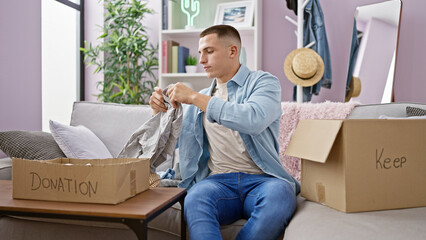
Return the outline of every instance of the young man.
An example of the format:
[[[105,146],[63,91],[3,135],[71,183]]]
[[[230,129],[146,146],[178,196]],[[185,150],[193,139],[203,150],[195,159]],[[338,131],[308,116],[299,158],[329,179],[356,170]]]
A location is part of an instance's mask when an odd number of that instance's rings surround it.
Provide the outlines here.
[[[237,239],[277,239],[291,218],[296,208],[296,195],[300,190],[300,184],[286,172],[280,163],[278,151],[278,137],[281,112],[281,87],[278,79],[270,74],[262,71],[251,71],[239,62],[241,43],[240,35],[236,29],[227,25],[217,25],[206,29],[200,35],[199,45],[200,61],[209,78],[214,79],[210,88],[204,89],[198,93],[180,83],[170,86],[166,94],[170,99],[173,107],[177,107],[177,103],[184,103],[182,129],[178,140],[181,172],[183,180],[179,186],[189,188],[185,201],[185,215],[191,239],[221,239],[220,226],[230,224],[239,219],[244,218],[249,220],[238,234]],[[150,104],[155,114],[167,110],[163,103],[162,90],[158,88],[151,96]]]

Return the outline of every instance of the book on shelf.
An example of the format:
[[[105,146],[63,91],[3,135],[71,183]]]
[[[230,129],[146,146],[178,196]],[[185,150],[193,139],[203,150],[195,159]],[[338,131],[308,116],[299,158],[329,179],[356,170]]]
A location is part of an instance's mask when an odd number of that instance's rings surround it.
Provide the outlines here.
[[[171,73],[178,73],[178,50],[179,46],[173,46],[172,49],[172,69]]]
[[[186,47],[182,46],[178,46],[178,57],[177,61],[178,73],[185,73],[186,58],[188,57],[189,53],[189,49]]]
[[[184,15],[181,10],[181,1],[172,0],[168,0],[166,3],[167,7],[167,20],[166,27],[167,25],[167,30],[179,29],[183,29],[185,27],[186,23],[186,18]]]
[[[167,23],[167,29],[171,30],[172,29],[173,29],[172,25],[173,21],[172,17],[173,15],[173,11],[175,3],[176,2],[168,0],[167,3],[168,6],[167,7],[168,22]]]
[[[172,73],[185,73],[185,67],[186,63],[185,62],[186,58],[189,54],[189,50],[187,47],[181,46],[173,46],[172,49]]]
[[[172,71],[172,47],[175,46],[179,46],[179,43],[171,40],[163,40],[162,43],[162,63],[161,61],[162,67],[162,73],[171,73]]]
[[[167,30],[168,28],[168,0],[162,0],[162,30]]]

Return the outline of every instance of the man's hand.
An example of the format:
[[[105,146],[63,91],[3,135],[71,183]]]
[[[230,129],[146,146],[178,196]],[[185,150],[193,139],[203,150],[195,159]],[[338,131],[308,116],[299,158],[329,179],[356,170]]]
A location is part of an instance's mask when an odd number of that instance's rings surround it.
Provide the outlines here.
[[[196,94],[199,94],[190,88],[179,82],[177,83],[169,86],[169,87],[166,94],[169,98],[173,107],[176,108],[178,107],[177,103],[192,104],[193,104],[194,98]]]
[[[155,115],[160,111],[165,112],[167,111],[167,108],[164,103],[164,97],[163,99],[162,89],[158,88],[160,87],[155,87],[154,90],[155,90],[152,94],[150,98],[149,103],[153,111],[154,116]]]
[[[196,106],[201,110],[205,112],[209,101],[211,97],[207,95],[202,94],[195,91],[190,88],[179,82],[175,84],[170,86],[169,86],[168,90],[166,94],[169,98],[173,107],[177,109],[177,103],[192,104]]]

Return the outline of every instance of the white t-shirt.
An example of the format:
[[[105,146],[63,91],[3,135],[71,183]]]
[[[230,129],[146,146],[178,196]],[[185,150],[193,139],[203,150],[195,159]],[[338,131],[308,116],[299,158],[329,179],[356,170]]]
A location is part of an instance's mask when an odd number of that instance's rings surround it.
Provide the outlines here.
[[[210,158],[208,164],[209,168],[211,171],[210,175],[216,174],[236,172],[240,172],[252,174],[263,174],[263,171],[254,163],[246,149],[246,148],[240,135],[237,131],[232,130],[216,123],[212,123],[208,121],[204,113],[203,122],[204,128],[206,132],[209,143]],[[226,83],[221,84],[217,83],[215,88],[213,91],[213,96],[217,97],[226,101],[228,101],[228,96]]]

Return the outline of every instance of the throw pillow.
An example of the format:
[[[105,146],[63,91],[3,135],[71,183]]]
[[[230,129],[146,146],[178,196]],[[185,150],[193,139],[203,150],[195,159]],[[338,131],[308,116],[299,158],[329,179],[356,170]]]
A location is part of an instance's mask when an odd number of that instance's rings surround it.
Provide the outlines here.
[[[48,159],[61,158],[65,157],[64,153],[61,150],[50,133],[38,131],[7,131],[3,132],[0,132],[0,150],[4,152],[7,156],[11,157],[26,159],[31,159],[44,160]]]
[[[112,158],[112,155],[102,141],[90,130],[84,126],[80,125],[75,127],[62,124],[51,120],[49,126],[52,133],[53,137],[66,156],[66,157],[70,158],[93,159]]]
[[[420,108],[407,106],[406,108],[406,112],[407,116],[425,116],[426,114],[426,109],[422,109]]]

